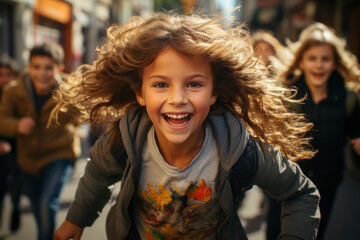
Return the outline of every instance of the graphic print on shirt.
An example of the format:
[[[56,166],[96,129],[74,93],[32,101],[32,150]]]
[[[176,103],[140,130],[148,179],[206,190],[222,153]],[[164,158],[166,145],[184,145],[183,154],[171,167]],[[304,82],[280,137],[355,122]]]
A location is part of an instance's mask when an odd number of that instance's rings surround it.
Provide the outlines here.
[[[197,185],[188,181],[188,186],[182,190],[172,186],[170,190],[165,188],[159,183],[157,191],[152,184],[148,184],[149,192],[140,187],[138,207],[143,224],[144,232],[148,239],[202,239],[212,234],[216,226],[219,212],[214,199],[211,199],[212,188],[207,186],[202,178]]]

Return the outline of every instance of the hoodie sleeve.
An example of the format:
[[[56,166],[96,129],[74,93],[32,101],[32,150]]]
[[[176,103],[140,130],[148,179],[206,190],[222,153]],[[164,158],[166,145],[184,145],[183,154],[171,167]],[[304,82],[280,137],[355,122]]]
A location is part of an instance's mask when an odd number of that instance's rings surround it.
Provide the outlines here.
[[[80,179],[77,190],[76,189],[75,199],[70,208],[66,217],[66,220],[70,221],[81,227],[90,226],[96,219],[111,196],[111,191],[110,189],[113,184],[121,180],[123,172],[123,168],[116,159],[120,159],[126,161],[126,153],[121,144],[116,144],[116,157],[113,151],[109,151],[110,134],[102,135],[91,149],[90,154],[90,159],[87,163],[83,177]],[[116,140],[121,141],[118,137]]]
[[[282,203],[281,214],[281,221],[282,227],[279,239],[315,239],[320,219],[319,201],[320,197],[318,190],[311,180],[304,175],[298,165],[284,157],[278,150],[269,146],[265,149],[261,148],[257,142],[257,171],[254,180],[254,184],[257,185],[275,199]]]

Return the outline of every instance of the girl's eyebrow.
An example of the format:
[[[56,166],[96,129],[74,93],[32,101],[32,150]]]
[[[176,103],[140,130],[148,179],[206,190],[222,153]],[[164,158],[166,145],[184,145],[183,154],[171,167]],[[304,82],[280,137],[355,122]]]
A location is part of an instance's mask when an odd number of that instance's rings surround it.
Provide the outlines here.
[[[201,78],[208,79],[209,77],[203,74],[196,73],[185,77],[186,80],[190,80],[191,79],[200,77]],[[151,75],[147,78],[149,79],[156,78],[165,79],[163,80],[171,79],[168,76],[159,74],[154,74],[156,75]]]
[[[199,77],[202,78],[208,79],[208,76],[207,76],[203,74],[194,74],[189,76],[185,79],[191,79]]]
[[[168,77],[164,75],[156,74],[154,75],[149,75],[151,76],[147,77],[148,79],[157,78],[164,79],[164,80],[168,79]]]

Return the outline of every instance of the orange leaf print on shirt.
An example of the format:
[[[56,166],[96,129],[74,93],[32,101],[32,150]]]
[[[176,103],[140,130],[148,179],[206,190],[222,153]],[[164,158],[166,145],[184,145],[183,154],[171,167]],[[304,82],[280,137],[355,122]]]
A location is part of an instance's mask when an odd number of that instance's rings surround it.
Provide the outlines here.
[[[155,204],[157,208],[161,208],[165,205],[171,202],[172,200],[170,192],[165,189],[161,184],[157,185],[159,186],[159,191],[158,193],[151,183],[148,184],[149,191],[150,192],[148,192],[144,190],[142,192],[143,198],[147,200],[150,203]]]
[[[147,183],[148,188],[147,192],[142,186],[139,190],[138,208],[140,216],[142,220],[142,232],[146,235],[147,239],[156,240],[167,240],[174,239],[183,240],[188,239],[199,240],[212,235],[216,228],[218,219],[219,209],[216,199],[211,199],[212,187],[207,187],[205,181],[202,179],[196,183],[188,181],[180,187],[175,184],[169,184],[170,188],[164,188],[162,184],[154,185]]]
[[[188,197],[189,198],[204,202],[208,202],[211,198],[211,192],[212,192],[211,188],[206,186],[206,184],[202,178],[198,186],[194,185],[189,186],[189,187],[186,191],[186,193]]]

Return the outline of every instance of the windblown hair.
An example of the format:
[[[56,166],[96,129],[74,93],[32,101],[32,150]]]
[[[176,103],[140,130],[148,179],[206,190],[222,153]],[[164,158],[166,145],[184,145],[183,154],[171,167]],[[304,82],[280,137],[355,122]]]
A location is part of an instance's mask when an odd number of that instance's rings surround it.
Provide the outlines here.
[[[263,73],[266,69],[264,65],[259,63],[253,52],[252,41],[248,30],[242,25],[235,27],[230,27],[220,15],[212,19],[194,14],[190,16],[177,15],[173,13],[159,13],[146,20],[139,17],[130,18],[128,24],[121,26],[113,26],[107,29],[107,40],[98,51],[98,57],[92,65],[83,65],[65,82],[61,85],[57,95],[59,102],[56,112],[70,105],[75,105],[82,113],[79,119],[90,120],[92,124],[98,124],[108,120],[116,124],[130,107],[140,107],[136,99],[136,93],[141,90],[142,80],[142,69],[152,63],[158,55],[164,48],[169,47],[193,59],[207,60],[212,68],[214,79],[214,91],[217,96],[215,104],[211,107],[209,115],[222,113],[228,111],[241,118],[251,133],[260,140],[262,144],[268,143],[276,147],[292,160],[312,157],[314,152],[309,145],[309,140],[303,136],[312,127],[311,123],[306,122],[302,115],[290,113],[284,105],[283,101],[296,101],[291,99],[291,93],[288,89],[277,86],[275,79],[270,79]],[[119,132],[118,127],[112,129],[114,134]]]
[[[288,41],[287,44],[292,56],[288,56],[288,61],[281,61],[284,65],[277,65],[278,72],[281,72],[280,76],[286,85],[292,84],[301,74],[299,64],[302,59],[304,52],[308,50],[310,47],[324,44],[328,44],[333,47],[335,56],[335,62],[337,71],[343,76],[347,84],[354,88],[359,92],[360,68],[358,61],[355,55],[346,49],[346,40],[339,37],[334,30],[321,23],[315,22],[303,30],[300,35],[298,41],[294,42]]]

